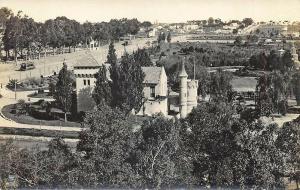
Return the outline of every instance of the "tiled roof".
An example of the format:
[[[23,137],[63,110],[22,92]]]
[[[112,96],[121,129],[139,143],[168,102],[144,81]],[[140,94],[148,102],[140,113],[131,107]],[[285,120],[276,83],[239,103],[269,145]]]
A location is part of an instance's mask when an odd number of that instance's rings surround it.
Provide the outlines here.
[[[162,68],[160,67],[142,67],[142,69],[145,74],[144,84],[145,83],[154,84],[158,84],[160,80],[160,76],[162,71]]]
[[[98,63],[98,62],[90,52],[85,52],[85,53],[82,57],[78,59],[74,65],[74,67],[98,67],[102,65]]]

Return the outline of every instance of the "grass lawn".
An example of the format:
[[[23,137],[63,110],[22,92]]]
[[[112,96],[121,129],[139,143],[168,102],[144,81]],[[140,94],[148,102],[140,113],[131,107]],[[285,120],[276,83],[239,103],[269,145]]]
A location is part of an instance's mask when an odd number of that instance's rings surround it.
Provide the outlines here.
[[[62,120],[40,120],[35,118],[28,115],[22,115],[18,116],[14,114],[11,113],[11,111],[14,105],[12,104],[10,105],[5,106],[2,108],[2,112],[4,116],[18,123],[27,124],[40,125],[53,126],[72,127],[81,127],[81,124],[77,122],[73,122],[69,121],[65,122]]]

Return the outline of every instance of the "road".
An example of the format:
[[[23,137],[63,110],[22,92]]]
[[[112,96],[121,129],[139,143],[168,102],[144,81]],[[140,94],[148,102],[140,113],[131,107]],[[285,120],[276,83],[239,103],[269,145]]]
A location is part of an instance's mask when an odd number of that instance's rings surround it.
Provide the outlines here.
[[[20,81],[26,78],[31,77],[39,77],[42,75],[48,75],[53,74],[54,71],[58,72],[61,69],[63,61],[66,60],[68,67],[72,69],[72,67],[76,61],[86,53],[86,50],[82,50],[72,53],[61,54],[53,56],[49,56],[45,58],[41,58],[40,60],[34,60],[36,68],[32,70],[24,71],[18,71],[20,62],[18,65],[12,64],[0,64],[0,84],[5,85],[11,79],[17,79]],[[152,42],[156,38],[139,38],[132,41],[126,48],[126,52],[131,53],[139,48],[150,47],[145,43],[149,41]],[[89,50],[92,54],[99,63],[105,63],[108,51],[108,44],[100,47],[95,50]],[[124,46],[121,44],[124,42],[116,42],[115,45],[116,53],[118,58],[124,54]],[[174,42],[179,37],[174,37]],[[182,40],[182,38],[179,39]]]

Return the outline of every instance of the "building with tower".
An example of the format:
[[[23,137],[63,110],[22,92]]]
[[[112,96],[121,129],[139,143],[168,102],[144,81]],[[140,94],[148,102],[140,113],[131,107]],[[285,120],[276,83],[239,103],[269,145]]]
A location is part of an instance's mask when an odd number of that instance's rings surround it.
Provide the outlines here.
[[[188,76],[185,69],[185,59],[184,59],[181,65],[181,69],[178,76],[179,78],[179,84],[180,88],[179,95],[179,108],[180,118],[184,118],[191,112],[193,108],[197,106],[197,101],[198,97],[197,93],[198,87],[198,80],[192,79],[188,79]]]
[[[300,67],[300,63],[298,57],[297,51],[295,47],[294,42],[292,42],[291,47],[291,51],[292,59],[296,68],[299,69]]]
[[[180,66],[180,70],[178,75],[179,79],[180,88],[178,94],[176,91],[174,96],[170,96],[170,91],[167,84],[167,76],[163,66],[161,67],[142,67],[142,69],[145,74],[145,78],[143,82],[144,90],[143,88],[144,95],[143,100],[143,104],[141,108],[137,113],[137,115],[150,116],[157,114],[161,114],[165,116],[184,118],[191,112],[193,108],[197,106],[197,98],[198,80],[192,79],[188,79],[187,73],[185,69],[185,65],[184,60]],[[96,74],[102,66],[106,66],[108,71],[110,66],[111,65],[106,64],[102,64],[97,61],[90,53],[88,53],[79,60],[74,65],[74,72],[76,79],[77,108],[77,112],[84,112],[94,108],[92,107],[88,109],[84,102],[86,101],[87,97],[80,98],[80,94],[84,91],[84,89],[88,88],[92,91],[94,89],[96,80]],[[170,104],[176,107],[176,111],[171,113],[170,112]],[[110,79],[109,72],[107,72],[107,77],[109,81]],[[92,103],[91,106],[95,106]]]

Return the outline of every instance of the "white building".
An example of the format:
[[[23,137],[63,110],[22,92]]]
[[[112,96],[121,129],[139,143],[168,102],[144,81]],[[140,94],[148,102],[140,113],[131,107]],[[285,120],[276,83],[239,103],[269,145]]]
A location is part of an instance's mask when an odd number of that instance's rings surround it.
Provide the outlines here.
[[[155,28],[154,28],[148,32],[148,37],[155,37],[157,33],[157,29]]]
[[[195,30],[199,29],[199,25],[193,24],[186,24],[188,25],[184,25],[183,28],[186,32],[187,31]]]
[[[167,76],[165,72],[164,67],[142,67],[142,69],[145,74],[145,78],[143,82],[144,87],[143,91],[144,95],[144,103],[141,109],[138,113],[137,115],[146,115],[150,116],[159,113],[161,113],[166,116],[168,115],[168,106],[167,97],[168,93],[167,80]]]
[[[96,80],[95,74],[97,73],[102,65],[97,62],[91,54],[87,54],[80,59],[74,65],[74,74],[76,78],[76,85],[77,105],[77,112],[86,111],[81,105],[79,97],[81,97],[79,95],[82,91],[84,89],[90,87],[92,91],[93,87],[94,88]]]
[[[300,67],[300,63],[298,57],[297,51],[294,45],[294,42],[292,42],[291,50],[292,58],[292,59],[294,63],[296,68],[299,69]]]

